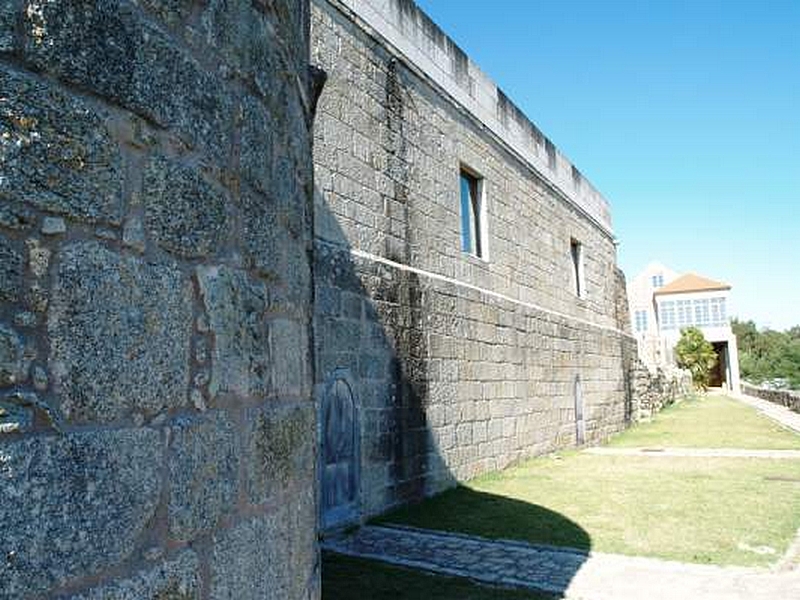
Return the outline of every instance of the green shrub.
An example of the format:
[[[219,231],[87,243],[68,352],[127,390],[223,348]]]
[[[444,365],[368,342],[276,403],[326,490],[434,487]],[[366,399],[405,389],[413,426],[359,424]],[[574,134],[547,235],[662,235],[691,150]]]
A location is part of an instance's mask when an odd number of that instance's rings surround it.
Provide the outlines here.
[[[717,361],[716,354],[711,343],[706,340],[701,330],[695,327],[689,327],[681,330],[681,336],[675,348],[676,360],[679,366],[690,371],[695,386],[705,390],[708,386],[710,373]]]

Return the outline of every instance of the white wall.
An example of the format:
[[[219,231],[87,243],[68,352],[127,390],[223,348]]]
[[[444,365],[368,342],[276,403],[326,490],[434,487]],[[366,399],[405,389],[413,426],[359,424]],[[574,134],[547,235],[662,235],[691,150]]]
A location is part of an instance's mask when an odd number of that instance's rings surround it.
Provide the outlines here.
[[[653,286],[652,277],[656,275],[663,275],[663,284],[667,285],[678,277],[678,273],[658,262],[652,262],[628,284],[628,297],[632,331],[637,340],[640,357],[645,364],[651,367],[655,367],[669,360],[664,354],[663,344],[659,335],[653,295],[657,288]],[[636,311],[647,311],[647,331],[641,332],[636,330]]]

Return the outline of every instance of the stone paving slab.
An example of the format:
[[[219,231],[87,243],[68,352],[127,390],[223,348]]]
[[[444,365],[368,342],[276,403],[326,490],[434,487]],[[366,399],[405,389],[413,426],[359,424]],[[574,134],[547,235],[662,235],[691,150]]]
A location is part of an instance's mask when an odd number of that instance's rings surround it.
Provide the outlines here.
[[[591,447],[583,450],[584,453],[596,455],[618,455],[664,457],[744,458],[789,459],[800,459],[800,450],[760,450],[738,449],[690,448],[621,448]]]
[[[780,423],[786,427],[800,433],[800,414],[793,411],[784,406],[759,398],[742,394],[725,393],[725,395],[756,408],[760,412],[766,416]]]
[[[484,583],[534,589],[550,592],[559,593],[566,589],[572,578],[588,557],[587,553],[536,546],[509,541],[496,541],[456,534],[449,534],[405,527],[387,527],[367,526],[350,536],[324,540],[323,549],[347,555],[374,559],[398,565],[444,574],[471,578]]]
[[[780,573],[764,569],[687,564],[648,558],[583,552],[511,541],[499,541],[470,536],[409,528],[365,526],[351,535],[324,540],[323,547],[327,550],[347,555],[378,560],[393,564],[442,574],[466,577],[482,583],[532,589],[560,594],[571,600],[800,600],[800,570]]]

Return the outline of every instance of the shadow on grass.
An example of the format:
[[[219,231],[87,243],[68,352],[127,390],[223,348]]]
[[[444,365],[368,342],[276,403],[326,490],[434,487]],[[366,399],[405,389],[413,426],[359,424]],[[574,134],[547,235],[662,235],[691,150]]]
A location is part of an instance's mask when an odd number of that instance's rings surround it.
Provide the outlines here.
[[[434,575],[385,564],[379,562],[325,553],[322,561],[323,600],[477,600],[558,600],[562,596],[523,590],[513,590],[481,585],[466,579]]]
[[[541,506],[510,498],[479,491],[463,486],[459,486],[417,504],[406,506],[380,516],[372,523],[387,525],[395,524],[479,536],[494,539],[518,539],[531,543],[564,547],[586,552],[591,550],[591,538],[585,530],[563,515]]]

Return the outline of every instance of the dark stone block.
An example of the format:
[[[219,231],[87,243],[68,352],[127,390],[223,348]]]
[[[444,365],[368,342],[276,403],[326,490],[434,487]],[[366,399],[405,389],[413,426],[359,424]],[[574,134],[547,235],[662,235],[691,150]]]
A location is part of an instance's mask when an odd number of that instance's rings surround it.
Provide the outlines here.
[[[145,168],[143,190],[146,226],[149,233],[161,247],[179,256],[191,258],[207,256],[215,251],[221,238],[227,229],[225,192],[213,186],[196,171],[163,158],[154,158]]]
[[[3,152],[3,175],[0,179],[0,203],[26,202],[40,209],[62,214],[84,221],[118,223],[121,219],[121,189],[123,177],[119,149],[110,137],[105,124],[107,116],[74,97],[66,95],[50,86],[0,66],[0,146]],[[26,213],[5,208],[3,221],[26,221]]]
[[[16,201],[6,200],[0,204],[0,227],[4,227],[9,229],[22,231],[32,229],[36,221],[36,217],[33,211],[26,206]]]
[[[189,339],[192,321],[192,292],[188,280],[175,268],[165,265],[148,264],[139,259],[119,256],[98,243],[84,242],[65,247],[60,253],[48,325],[51,347],[50,363],[56,390],[61,396],[63,410],[68,420],[75,422],[111,422],[134,410],[151,415],[186,403],[188,384]]]
[[[200,600],[200,590],[199,559],[193,551],[185,550],[173,559],[161,563],[151,569],[139,572],[128,578],[119,580],[96,587],[85,593],[78,596],[71,596],[69,600]]]
[[[170,477],[169,530],[171,537],[182,540],[190,540],[202,533],[212,530],[222,515],[235,509],[238,486],[238,454],[234,429],[230,419],[219,413],[191,419],[184,418],[177,420],[171,430],[171,454],[169,466]]]
[[[15,31],[18,19],[20,15],[19,8],[19,0],[5,0],[0,7],[0,53],[13,51],[15,48]]]
[[[139,11],[125,0],[75,0],[41,4],[40,10],[26,12],[23,58],[26,62],[63,80],[87,89],[163,126],[177,129],[191,142],[199,145],[220,158],[225,158],[230,150],[233,104],[220,81],[213,75],[208,73],[185,51],[178,47],[165,35],[142,19]]]
[[[44,591],[99,572],[129,557],[154,514],[160,495],[159,464],[162,460],[163,446],[158,432],[151,430],[122,430],[76,433],[55,437],[33,437],[4,445],[1,472],[3,483],[0,487],[0,521],[3,525],[3,575],[0,579],[0,598],[42,597]]]
[[[0,235],[0,301],[5,302],[15,302],[19,300],[22,295],[23,281],[24,273],[25,269],[23,256],[17,250],[14,246]]]
[[[23,367],[22,363],[23,353],[23,347],[21,338],[13,330],[0,324],[0,387],[4,387],[20,383]]]
[[[157,17],[166,25],[170,27],[177,27],[184,23],[191,15],[195,0],[134,0],[146,10]]]
[[[297,220],[296,208],[262,195],[244,192],[241,199],[241,206],[244,235],[243,244],[252,265],[260,274],[270,279],[274,285],[272,303],[274,308],[281,308],[281,303],[287,308],[306,307],[310,301],[311,287],[310,262],[307,249],[307,228],[293,225]]]
[[[313,488],[309,486],[293,494],[271,514],[258,516],[240,522],[229,529],[214,536],[213,550],[210,559],[210,600],[234,600],[251,599],[276,600],[311,597],[307,588],[314,579],[312,573],[318,555],[315,528],[316,518]]]
[[[271,113],[267,107],[255,97],[247,96],[242,100],[241,151],[240,164],[243,177],[258,191],[274,200],[281,198],[281,191],[287,186],[279,180],[291,177],[291,173],[279,172],[276,165],[278,149],[274,146],[280,141],[279,127],[283,124],[278,115]]]
[[[249,501],[254,504],[262,503],[286,490],[288,486],[300,482],[310,488],[314,473],[315,407],[310,403],[293,405],[272,405],[250,411],[246,420],[250,428],[246,450],[245,449],[247,490]]]
[[[270,20],[266,14],[256,8],[251,0],[210,0],[201,17],[201,25],[207,43],[243,78],[254,83],[261,96],[276,108],[280,103],[277,96],[288,87],[281,74],[288,72],[285,55],[280,49],[279,45],[293,39],[299,30],[280,29],[279,20],[275,19]]]

